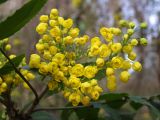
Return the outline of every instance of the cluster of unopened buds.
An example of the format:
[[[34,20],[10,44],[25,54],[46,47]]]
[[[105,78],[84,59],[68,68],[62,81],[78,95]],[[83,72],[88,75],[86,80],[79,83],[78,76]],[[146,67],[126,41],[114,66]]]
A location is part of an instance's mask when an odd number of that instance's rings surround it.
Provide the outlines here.
[[[103,90],[99,85],[98,82],[99,81],[98,76],[100,72],[105,72],[107,81],[106,84],[107,88],[111,91],[116,90],[117,82],[116,74],[115,76],[116,71],[120,71],[119,78],[122,82],[128,82],[130,75],[129,69],[133,69],[135,71],[141,71],[142,66],[136,59],[136,54],[132,49],[139,44],[143,45],[147,45],[147,40],[144,38],[137,39],[132,37],[135,31],[135,23],[121,20],[119,24],[119,28],[110,28],[104,27],[100,28],[101,37],[96,36],[91,38],[87,35],[80,35],[80,31],[79,28],[73,26],[73,20],[69,18],[67,19],[60,17],[57,9],[52,9],[49,15],[44,15],[40,16],[40,23],[37,25],[36,30],[41,37],[35,47],[38,53],[31,54],[29,61],[29,69],[35,69],[43,76],[47,76],[51,79],[47,81],[48,86],[49,90],[56,90],[61,91],[66,99],[71,102],[73,106],[77,106],[80,102],[84,105],[89,105],[91,100],[98,100],[99,97]],[[35,78],[34,74],[25,69],[21,69],[21,73],[24,75],[27,80],[32,80]],[[17,84],[21,81],[19,76],[15,73],[12,81]],[[0,78],[1,87],[2,86],[7,88],[3,81],[2,83]],[[147,24],[143,23],[140,28],[145,28]],[[26,88],[28,88],[27,84],[23,83]],[[122,29],[127,32],[124,35]],[[2,78],[5,79],[5,77]]]
[[[22,79],[15,71],[11,71],[11,72],[6,73],[8,74],[4,74],[0,75],[0,94],[1,94],[7,91],[8,88],[12,86],[17,86],[21,84],[22,83],[25,88],[29,88],[28,86]],[[20,70],[20,71],[22,74],[28,81],[33,80],[35,79],[35,75],[31,72],[29,70],[23,69],[22,68],[25,64],[26,66],[25,58],[23,58],[23,59],[19,66]],[[6,51],[10,51],[12,47],[10,43],[9,45],[9,39],[7,38],[5,39],[0,41],[0,47]],[[8,61],[3,54],[0,54],[0,68],[2,68]],[[10,54],[9,57],[11,60],[15,58],[17,56],[14,54]]]

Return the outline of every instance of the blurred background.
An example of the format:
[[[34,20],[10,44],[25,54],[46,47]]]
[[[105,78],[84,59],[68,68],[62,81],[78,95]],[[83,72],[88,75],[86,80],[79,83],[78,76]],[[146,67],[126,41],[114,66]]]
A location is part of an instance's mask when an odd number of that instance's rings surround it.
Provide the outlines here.
[[[39,21],[39,16],[42,14],[48,14],[52,8],[56,8],[60,11],[60,15],[66,18],[70,17],[75,20],[75,25],[81,29],[81,34],[85,33],[93,36],[99,32],[99,27],[104,26],[109,27],[114,26],[116,27],[119,21],[119,20],[123,19],[135,22],[138,25],[144,21],[148,24],[148,28],[144,33],[140,32],[139,35],[143,34],[147,38],[148,42],[148,46],[142,48],[140,47],[136,47],[137,52],[139,61],[143,64],[143,71],[139,73],[132,73],[132,76],[128,84],[120,84],[117,92],[126,92],[135,95],[147,96],[154,95],[160,93],[160,0],[49,0],[48,2],[38,15],[33,19],[22,29],[11,38],[9,39],[14,39],[11,41],[14,45],[12,49],[13,53],[24,53],[28,56],[35,51],[34,45],[38,41],[39,37],[37,33],[35,32],[35,28]],[[0,6],[0,20],[4,20],[8,16],[12,14],[26,2],[29,0],[7,0],[9,1]],[[48,104],[56,105],[57,101],[52,102],[52,97],[47,99],[51,99]],[[64,103],[65,104],[63,99],[62,101],[58,101],[61,107]],[[144,114],[147,110],[143,107]],[[141,120],[141,118],[137,117],[136,120]],[[55,98],[60,97],[58,94]]]

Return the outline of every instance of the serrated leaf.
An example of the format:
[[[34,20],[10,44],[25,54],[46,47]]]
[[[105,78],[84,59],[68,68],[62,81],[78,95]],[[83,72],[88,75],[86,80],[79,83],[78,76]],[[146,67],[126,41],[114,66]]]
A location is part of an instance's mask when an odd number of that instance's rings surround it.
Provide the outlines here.
[[[1,40],[8,37],[12,35],[18,31],[27,23],[36,15],[48,0],[31,0],[27,3],[23,6],[23,7],[16,11],[13,15],[9,17],[5,20],[0,23],[0,40]]]
[[[1,69],[0,67],[0,75],[2,75],[10,73],[12,71],[14,71],[14,69],[10,63],[11,62],[7,62]],[[12,59],[11,60],[13,64],[14,64],[17,68],[25,56],[23,53],[22,55],[20,55]]]
[[[36,112],[31,115],[32,119],[35,120],[55,120],[54,116],[51,114],[47,112],[43,111],[38,111],[40,112]]]
[[[0,4],[1,4],[7,1],[8,0],[0,0]]]

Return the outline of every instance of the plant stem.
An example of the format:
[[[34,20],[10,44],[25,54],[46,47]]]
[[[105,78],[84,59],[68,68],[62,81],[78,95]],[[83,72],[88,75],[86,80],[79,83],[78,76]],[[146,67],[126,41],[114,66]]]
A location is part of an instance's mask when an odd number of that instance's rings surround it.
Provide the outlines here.
[[[27,115],[31,115],[30,114],[39,103],[40,101],[48,90],[48,86],[45,87],[45,88],[40,94],[38,98],[38,102],[35,101],[37,100],[35,100],[30,108],[27,113]]]
[[[87,106],[78,106],[64,107],[48,107],[42,108],[38,108],[32,111],[32,112],[45,111],[49,111],[62,110],[76,109],[90,108],[94,107],[92,106],[94,105],[91,105]]]
[[[35,96],[36,102],[38,102],[38,95],[36,91],[28,81],[27,79],[26,81],[26,79],[17,68],[12,61],[2,49],[1,47],[0,49],[1,53],[5,56],[14,69],[15,71],[24,81],[30,88],[34,94]]]

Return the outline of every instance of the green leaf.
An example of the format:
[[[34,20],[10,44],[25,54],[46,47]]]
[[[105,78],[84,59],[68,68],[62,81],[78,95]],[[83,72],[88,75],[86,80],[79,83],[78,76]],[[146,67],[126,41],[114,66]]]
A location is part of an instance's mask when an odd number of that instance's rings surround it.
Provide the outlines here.
[[[31,115],[32,119],[35,120],[55,120],[54,116],[51,114],[47,112],[43,111],[38,111],[40,112],[36,112]]]
[[[11,62],[7,62],[1,69],[0,67],[0,75],[8,74],[9,73],[14,70],[14,69],[10,63]],[[14,63],[14,64],[17,68],[25,56],[23,53],[22,55],[20,55],[10,60]]]
[[[148,106],[148,107],[150,110],[152,114],[155,118],[160,118],[160,111],[150,103],[144,98],[143,98],[139,96],[129,96],[130,101],[135,104],[131,104],[131,106],[135,108],[136,107],[139,105],[140,107],[140,105],[143,106],[143,105]]]
[[[99,99],[100,100],[106,100],[106,104],[111,107],[114,108],[118,109],[119,108],[126,103],[128,98],[128,94],[124,93],[108,93],[101,95]]]
[[[7,1],[8,0],[0,0],[0,4],[1,4]]]
[[[16,11],[13,15],[9,17],[4,21],[0,23],[0,40],[1,40],[8,37],[12,35],[18,31],[27,23],[36,15],[48,0],[30,0],[30,1],[23,6],[23,7]]]
[[[72,109],[68,110],[63,110],[61,114],[61,120],[69,120],[70,117],[74,111],[75,110]],[[65,105],[66,107],[71,106],[71,104],[69,103]]]
[[[117,110],[112,108],[105,104],[106,105],[102,105],[102,107],[107,113],[108,115],[109,113],[109,118],[111,118],[107,120],[122,120],[120,115],[118,111]]]
[[[101,71],[100,69],[96,75],[95,79],[100,80],[104,78],[105,76],[106,78],[105,69],[102,69]]]
[[[75,110],[76,113],[79,119],[82,120],[80,119],[87,120],[98,120],[98,118],[99,108],[82,108],[84,109],[79,109]]]

